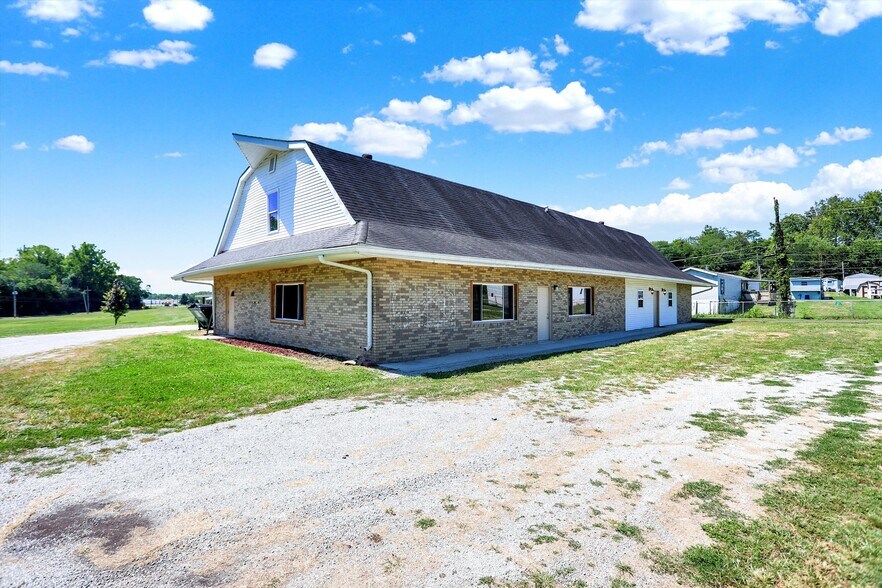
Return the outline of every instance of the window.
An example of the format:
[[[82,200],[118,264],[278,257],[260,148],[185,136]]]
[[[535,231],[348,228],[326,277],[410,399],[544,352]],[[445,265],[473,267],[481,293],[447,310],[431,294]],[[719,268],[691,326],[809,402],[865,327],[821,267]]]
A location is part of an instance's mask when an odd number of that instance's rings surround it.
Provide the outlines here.
[[[267,193],[268,224],[268,228],[269,232],[274,232],[279,230],[279,203],[278,192]]]
[[[667,303],[668,307],[673,307],[673,292],[668,292],[667,295]]]
[[[644,306],[644,291],[642,290],[638,290],[637,293],[637,307],[639,308],[643,308]]]
[[[719,283],[719,291],[720,295],[725,295],[725,280],[720,278]]]
[[[472,320],[476,322],[485,321],[514,320],[515,316],[515,285],[497,284],[472,284]]]
[[[808,284],[808,282],[806,281],[801,281],[801,285],[803,286],[807,286]]]
[[[589,315],[593,314],[593,292],[591,288],[587,287],[568,287],[568,314],[571,316],[576,316]]]
[[[304,321],[304,284],[274,284],[273,316],[273,320]]]
[[[273,155],[269,160],[268,169],[269,173],[273,173],[276,169],[277,165],[277,155]]]

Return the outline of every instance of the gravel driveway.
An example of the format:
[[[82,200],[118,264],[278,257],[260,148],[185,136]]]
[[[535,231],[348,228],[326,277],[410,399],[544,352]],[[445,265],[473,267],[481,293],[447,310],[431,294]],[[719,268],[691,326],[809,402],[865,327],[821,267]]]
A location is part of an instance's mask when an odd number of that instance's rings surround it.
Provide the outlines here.
[[[0,338],[0,360],[41,354],[61,349],[86,346],[105,341],[145,335],[179,332],[189,330],[195,331],[195,324],[187,325],[140,327],[99,330]]]
[[[673,578],[655,575],[640,554],[650,548],[678,549],[707,540],[699,525],[707,521],[689,501],[675,497],[685,481],[703,479],[724,485],[734,508],[748,515],[758,515],[758,485],[775,480],[779,470],[765,466],[770,459],[791,457],[796,449],[831,425],[834,418],[807,404],[798,415],[770,417],[749,425],[747,435],[710,443],[706,432],[688,424],[693,413],[715,409],[769,416],[763,400],[800,403],[837,390],[845,383],[840,374],[820,373],[785,388],[749,381],[678,380],[648,392],[619,395],[590,406],[542,386],[524,387],[504,396],[440,401],[327,401],[152,438],[89,447],[97,462],[74,462],[55,475],[36,476],[32,464],[0,464],[0,586],[464,586],[520,580],[536,570],[557,575],[563,585],[583,579],[588,586],[607,586],[617,577],[642,586],[672,585]],[[622,522],[638,527],[638,534],[616,532]],[[882,397],[882,383],[872,389]]]

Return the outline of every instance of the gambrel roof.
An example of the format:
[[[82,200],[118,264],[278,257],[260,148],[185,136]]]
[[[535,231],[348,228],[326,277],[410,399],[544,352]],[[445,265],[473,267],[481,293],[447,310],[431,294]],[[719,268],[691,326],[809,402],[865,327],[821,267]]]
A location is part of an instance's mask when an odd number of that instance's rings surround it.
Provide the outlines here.
[[[470,265],[485,265],[632,277],[655,277],[683,283],[702,283],[674,266],[642,236],[560,212],[408,169],[304,141],[281,141],[234,135],[252,167],[256,167],[269,153],[290,149],[305,149],[328,181],[353,221],[350,226],[328,228],[229,251],[222,251],[220,241],[216,255],[175,277],[201,276],[245,270],[249,263],[256,268],[281,265],[288,258],[302,258],[313,252],[329,255],[337,253],[349,260],[364,257],[388,257]]]

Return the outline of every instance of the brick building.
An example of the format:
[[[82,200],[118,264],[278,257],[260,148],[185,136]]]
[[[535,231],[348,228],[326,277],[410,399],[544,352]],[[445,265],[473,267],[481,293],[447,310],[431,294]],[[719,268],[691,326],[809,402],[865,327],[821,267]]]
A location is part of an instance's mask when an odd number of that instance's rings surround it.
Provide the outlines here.
[[[216,333],[298,347],[336,355],[390,361],[689,322],[691,287],[701,283],[678,269],[638,235],[457,183],[303,141],[285,141],[233,135],[250,166],[240,177],[213,257],[173,277],[214,285]]]

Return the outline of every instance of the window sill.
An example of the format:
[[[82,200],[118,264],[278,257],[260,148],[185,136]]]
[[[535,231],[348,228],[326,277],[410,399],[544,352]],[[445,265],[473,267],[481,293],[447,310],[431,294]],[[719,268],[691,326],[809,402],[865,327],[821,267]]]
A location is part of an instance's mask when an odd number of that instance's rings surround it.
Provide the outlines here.
[[[502,323],[506,323],[515,322],[517,319],[494,319],[490,320],[482,320],[478,321],[472,320],[472,324],[485,324]]]
[[[299,326],[305,326],[305,320],[286,319],[282,319],[274,318],[270,322],[275,324],[279,324]]]
[[[572,314],[567,316],[570,318],[589,318],[594,316],[594,314],[580,314],[572,315]]]

